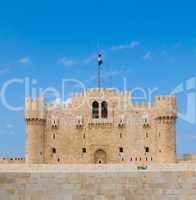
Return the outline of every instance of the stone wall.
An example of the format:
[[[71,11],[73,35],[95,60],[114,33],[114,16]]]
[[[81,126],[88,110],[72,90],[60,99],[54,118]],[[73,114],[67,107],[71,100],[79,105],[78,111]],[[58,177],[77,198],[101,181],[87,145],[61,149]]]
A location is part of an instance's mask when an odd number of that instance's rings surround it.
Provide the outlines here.
[[[13,165],[0,165],[0,199],[3,200],[79,200],[155,200],[196,200],[196,165],[187,165],[183,164],[175,165],[155,165],[149,166],[148,170],[137,170],[136,166],[122,165],[17,165],[11,164]]]
[[[23,157],[0,157],[0,164],[24,164],[25,162],[25,158]]]
[[[196,155],[194,154],[185,154],[183,155],[179,157],[178,156],[177,162],[180,163],[189,163],[187,162],[192,163],[196,163]]]

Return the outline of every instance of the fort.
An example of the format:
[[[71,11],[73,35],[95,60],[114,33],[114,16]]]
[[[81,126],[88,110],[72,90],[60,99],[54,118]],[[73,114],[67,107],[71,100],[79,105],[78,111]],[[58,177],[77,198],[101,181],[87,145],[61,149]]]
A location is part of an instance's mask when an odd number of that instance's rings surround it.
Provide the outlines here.
[[[128,91],[119,92],[109,88],[96,88],[88,90],[81,94],[73,94],[68,103],[57,101],[52,103],[46,104],[42,98],[26,97],[24,116],[26,127],[27,140],[25,157],[5,158],[0,158],[0,199],[12,200],[43,200],[47,199],[56,200],[129,200],[133,199],[142,200],[148,199],[157,200],[170,200],[178,199],[189,200],[196,199],[196,160],[195,155],[186,155],[179,157],[176,156],[176,129],[177,109],[175,96],[157,96],[151,104],[138,103],[134,104]]]
[[[73,94],[68,103],[57,101],[47,104],[45,103],[43,98],[26,97],[24,117],[26,125],[27,142],[26,147],[26,157],[12,157],[8,158],[4,157],[0,157],[0,164],[72,164],[91,164],[95,163],[104,164],[126,164],[142,166],[158,163],[165,163],[196,162],[196,156],[187,154],[179,157],[176,156],[176,121],[177,117],[176,96],[157,96],[152,104],[140,103],[133,103],[131,99],[131,94],[127,91],[116,91],[110,88],[92,88],[83,93]]]
[[[27,138],[27,147],[26,162],[36,164],[40,163],[51,164],[59,163],[70,164],[91,164],[96,163],[121,164],[131,164],[136,163],[139,165],[145,165],[149,163],[176,163],[176,100],[175,96],[158,96],[152,105],[139,104],[133,105],[131,99],[131,95],[128,91],[120,92],[109,89],[96,88],[88,90],[82,94],[75,94],[67,105],[63,104],[62,102],[46,105],[42,98],[35,99],[27,97],[25,103],[25,115]]]

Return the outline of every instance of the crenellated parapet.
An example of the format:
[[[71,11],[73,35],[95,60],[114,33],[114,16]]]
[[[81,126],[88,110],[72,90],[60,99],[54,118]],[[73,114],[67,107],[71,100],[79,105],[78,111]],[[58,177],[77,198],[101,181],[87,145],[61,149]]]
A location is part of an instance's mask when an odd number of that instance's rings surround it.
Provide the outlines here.
[[[45,121],[46,119],[46,108],[43,98],[37,98],[27,97],[25,100],[25,120],[29,121],[33,120],[33,121],[37,120],[38,121]]]
[[[96,101],[100,103],[104,101],[110,102],[109,106],[111,106],[110,110],[116,107],[116,109],[121,110],[127,110],[131,102],[130,99],[131,99],[131,95],[129,91],[119,91],[112,88],[90,88],[92,89],[88,89],[82,93],[72,93],[71,96],[71,102],[67,107],[68,109],[77,110],[75,109],[80,108],[84,105],[86,105],[90,108],[93,102]]]
[[[21,164],[25,163],[25,158],[23,157],[0,157],[0,164]]]
[[[90,88],[92,89],[87,90],[86,94],[87,96],[102,97],[102,95],[105,97],[112,97],[116,96],[121,97],[130,97],[130,92],[128,91],[119,91],[112,88]]]
[[[177,114],[176,101],[176,97],[174,96],[157,96],[155,99],[155,101],[153,107],[154,114],[156,119],[162,120],[167,122],[169,120],[176,120]]]

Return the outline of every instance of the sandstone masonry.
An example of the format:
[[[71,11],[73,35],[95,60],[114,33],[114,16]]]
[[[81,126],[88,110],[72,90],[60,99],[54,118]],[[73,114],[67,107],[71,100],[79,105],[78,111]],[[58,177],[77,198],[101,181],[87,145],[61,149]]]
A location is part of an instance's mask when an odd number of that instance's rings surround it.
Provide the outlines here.
[[[88,89],[84,94],[74,94],[71,99],[69,105],[62,102],[46,105],[42,98],[35,99],[28,96],[25,101],[25,115],[27,139],[27,146],[26,163],[65,164],[88,164],[93,163],[106,164],[126,164],[147,165],[153,163],[176,163],[176,96],[160,96],[156,97],[152,105],[138,104],[133,104],[130,93],[126,91],[121,93],[111,89],[96,89]]]

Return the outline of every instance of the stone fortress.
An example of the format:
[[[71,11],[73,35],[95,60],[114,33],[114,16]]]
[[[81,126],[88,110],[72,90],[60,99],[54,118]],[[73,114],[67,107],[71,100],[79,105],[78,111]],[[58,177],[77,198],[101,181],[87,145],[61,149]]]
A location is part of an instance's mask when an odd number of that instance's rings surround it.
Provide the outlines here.
[[[57,102],[46,104],[43,98],[38,98],[26,97],[25,102],[25,110],[24,115],[26,126],[27,141],[26,144],[26,157],[0,157],[0,164],[72,164],[126,164],[140,166],[146,166],[151,164],[188,163],[196,163],[196,155],[186,154],[179,157],[176,156],[176,129],[177,109],[175,96],[157,96],[152,104],[138,103],[133,103],[130,92],[126,91],[119,91],[109,88],[91,88],[82,93],[72,94],[69,103]]]
[[[74,94],[68,104],[57,102],[50,104],[46,104],[42,98],[36,98],[27,97],[25,101],[25,116],[27,139],[27,153],[25,158],[1,158],[0,163],[0,199],[11,200],[86,200],[171,200],[196,200],[196,157],[193,155],[186,155],[176,159],[176,121],[177,117],[176,100],[176,96],[160,96],[156,97],[152,105],[138,104],[133,104],[130,93],[126,91],[120,92],[110,89],[97,88],[88,90],[82,94]]]
[[[70,164],[91,164],[95,163],[104,164],[135,164],[140,165],[152,163],[176,163],[176,96],[158,96],[152,105],[139,104],[133,105],[130,93],[126,91],[122,92],[115,91],[111,89],[96,88],[88,90],[82,94],[74,94],[68,106],[62,103],[45,105],[43,99],[34,99],[28,96],[25,101],[25,115],[27,139],[27,147],[26,162],[36,164],[40,163],[51,164],[59,163]]]

